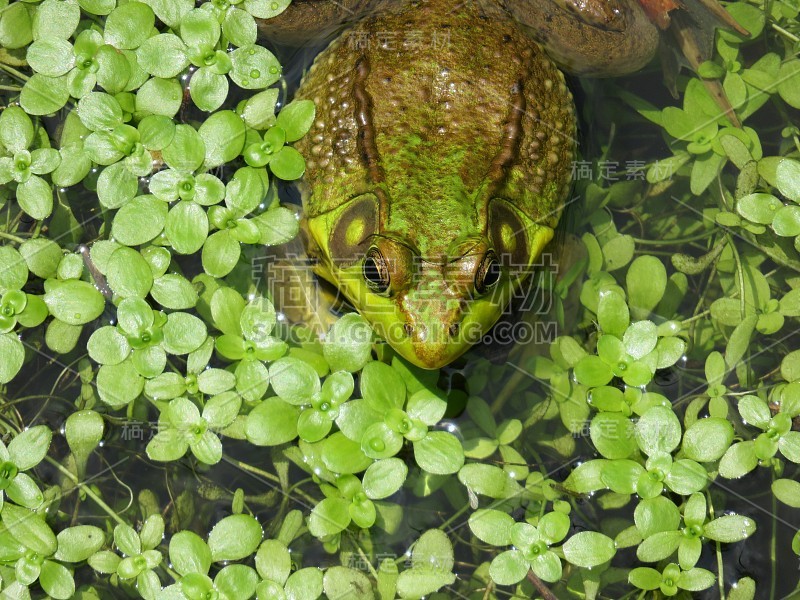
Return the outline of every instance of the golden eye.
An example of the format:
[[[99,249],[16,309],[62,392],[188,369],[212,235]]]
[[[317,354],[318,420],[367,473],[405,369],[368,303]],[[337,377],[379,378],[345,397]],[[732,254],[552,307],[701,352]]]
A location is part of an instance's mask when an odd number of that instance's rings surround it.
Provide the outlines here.
[[[476,273],[475,280],[475,289],[480,294],[484,294],[499,281],[501,274],[501,266],[494,252],[488,251],[481,262]]]
[[[388,261],[378,249],[373,247],[367,252],[362,269],[363,275],[365,280],[372,291],[379,294],[384,292],[389,288],[390,282],[390,278]]]

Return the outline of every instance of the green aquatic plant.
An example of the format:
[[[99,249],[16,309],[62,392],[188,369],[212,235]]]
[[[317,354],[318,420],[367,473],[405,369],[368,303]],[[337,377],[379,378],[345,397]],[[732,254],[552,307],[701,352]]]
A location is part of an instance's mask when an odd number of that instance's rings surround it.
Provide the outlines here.
[[[690,597],[705,590],[735,600],[795,593],[799,581],[786,576],[790,552],[800,556],[800,535],[794,526],[800,499],[800,353],[796,326],[800,310],[800,132],[794,123],[800,102],[798,7],[764,0],[731,1],[726,8],[753,36],[719,32],[713,58],[694,76],[674,78],[682,103],[657,106],[641,98],[637,79],[599,84],[602,101],[586,109],[599,137],[589,180],[574,174],[585,205],[571,215],[578,232],[552,281],[538,280],[555,302],[535,318],[552,324],[557,336],[516,346],[506,364],[474,355],[441,372],[420,371],[392,353],[357,313],[343,316],[319,339],[304,326],[286,324],[280,294],[265,285],[286,274],[263,268],[261,249],[294,240],[300,230],[294,211],[280,205],[276,183],[302,177],[306,160],[292,147],[315,123],[311,101],[279,102],[282,66],[258,38],[256,22],[285,10],[286,1],[53,0],[0,2],[0,385],[0,579],[4,598],[106,598],[332,598],[354,593],[364,598],[529,597]],[[732,552],[771,556],[766,572],[739,575]],[[722,113],[705,86],[720,81],[736,113]],[[761,512],[739,498],[751,493]]]

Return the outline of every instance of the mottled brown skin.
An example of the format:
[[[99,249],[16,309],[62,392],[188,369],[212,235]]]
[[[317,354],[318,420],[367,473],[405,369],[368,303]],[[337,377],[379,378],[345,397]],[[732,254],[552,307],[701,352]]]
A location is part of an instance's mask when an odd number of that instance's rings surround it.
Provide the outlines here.
[[[560,205],[569,188],[569,165],[574,153],[575,123],[572,98],[561,73],[539,46],[510,21],[483,17],[472,2],[455,11],[456,2],[436,1],[407,3],[398,13],[368,18],[342,36],[315,61],[296,96],[313,100],[317,107],[317,119],[310,133],[296,147],[308,157],[306,183],[315,198],[305,206],[310,218],[342,205],[344,189],[352,196],[380,189],[392,199],[385,208],[382,229],[434,229],[438,222],[446,232],[452,215],[468,210],[479,230],[485,230],[487,196],[507,197],[533,219],[556,225]],[[450,35],[436,47],[428,37],[419,48],[396,48],[403,43],[395,39],[393,45],[380,44],[374,32],[400,32],[417,30]],[[448,176],[458,177],[469,192],[485,188],[483,201],[472,207],[446,193],[453,190],[441,186]],[[416,188],[421,176],[440,183],[429,190],[428,204],[402,193],[404,186]],[[358,119],[366,120],[367,145],[374,146],[374,156],[366,157],[358,142]],[[353,48],[362,35],[371,41],[368,49]],[[368,97],[359,103],[359,93]]]
[[[570,166],[575,150],[575,123],[572,99],[561,73],[538,45],[510,20],[484,15],[474,3],[458,8],[455,2],[424,0],[363,20],[316,59],[296,97],[314,100],[318,117],[308,136],[297,147],[308,158],[304,209],[309,222],[335,211],[354,198],[364,198],[321,228],[310,228],[324,265],[321,272],[342,288],[343,274],[337,271],[363,257],[369,245],[376,245],[391,262],[390,293],[400,330],[380,332],[392,341],[407,336],[410,346],[406,357],[422,366],[439,367],[465,349],[460,330],[474,295],[474,277],[489,249],[506,259],[508,271],[529,266],[537,238],[556,225],[569,187]],[[403,37],[380,43],[374,32],[426,31],[428,35],[416,48],[403,47]],[[365,227],[349,244],[343,243],[354,218]],[[507,296],[516,282],[510,281],[501,296]],[[357,48],[359,39],[370,41],[367,48]],[[365,303],[350,297],[363,310]],[[477,328],[469,335],[479,338]],[[382,303],[379,312],[390,308]]]
[[[493,325],[551,237],[568,193],[576,126],[572,98],[556,62],[574,72],[608,75],[634,71],[650,60],[659,41],[658,31],[636,0],[348,0],[344,3],[298,0],[292,13],[260,25],[266,34],[287,41],[305,41],[304,21],[317,29],[345,21],[357,23],[318,56],[295,96],[314,101],[318,111],[311,132],[296,145],[308,160],[303,189],[306,234],[310,254],[318,259],[318,273],[335,284],[392,347],[412,363],[427,368],[440,368],[464,352]],[[548,46],[546,53],[534,38]]]

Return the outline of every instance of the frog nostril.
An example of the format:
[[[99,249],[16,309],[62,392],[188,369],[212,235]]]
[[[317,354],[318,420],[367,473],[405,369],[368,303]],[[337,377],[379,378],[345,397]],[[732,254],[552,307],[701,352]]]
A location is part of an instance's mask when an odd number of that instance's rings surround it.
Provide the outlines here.
[[[460,329],[460,324],[458,323],[454,323],[450,325],[449,329],[449,333],[450,337],[457,337],[459,333]]]
[[[409,337],[413,334],[413,328],[411,324],[410,323],[406,323],[403,325],[403,329],[406,335]]]

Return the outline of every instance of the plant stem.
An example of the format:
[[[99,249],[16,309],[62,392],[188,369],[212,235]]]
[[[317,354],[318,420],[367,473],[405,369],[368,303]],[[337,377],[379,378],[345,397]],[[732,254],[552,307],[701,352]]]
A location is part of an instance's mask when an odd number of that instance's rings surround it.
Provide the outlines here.
[[[558,600],[551,590],[534,574],[532,570],[529,570],[527,576],[528,580],[533,584],[542,596],[543,600]]]
[[[800,38],[783,28],[778,25],[773,23],[771,27],[776,31],[793,42],[796,43],[800,42]]]
[[[770,598],[776,598],[777,571],[777,528],[778,526],[776,517],[778,509],[777,502],[777,498],[774,493],[771,496],[771,501],[772,529],[770,552],[771,578],[770,591]],[[773,483],[775,480],[775,471],[771,468],[771,476]]]
[[[245,471],[257,475],[275,483],[281,486],[281,480],[275,475],[244,462],[226,455],[224,460]],[[317,500],[306,493],[298,489],[296,493],[312,505],[316,505]]]
[[[44,458],[53,466],[69,479],[79,488],[84,492],[99,506],[119,524],[126,525],[127,523],[101,498],[89,486],[82,482],[72,473],[58,462],[48,456]]]
[[[30,77],[8,65],[0,62],[0,68],[8,73],[13,76],[23,81],[29,81]]]
[[[683,244],[706,239],[717,233],[714,231],[708,231],[698,234],[683,238],[660,240],[652,240],[637,238],[633,237],[634,243],[641,245],[648,245],[665,246],[677,244]]]
[[[715,541],[715,551],[717,560],[719,596],[720,600],[725,600],[724,575],[724,564],[719,541]],[[711,520],[715,519],[714,507],[712,502],[710,493],[707,490],[706,495],[709,515]]]
[[[470,508],[468,503],[466,504],[459,509],[459,510],[452,514],[450,518],[445,521],[438,527],[440,530],[444,530],[456,519],[466,512]]]
[[[0,238],[8,239],[17,243],[20,244],[24,243],[24,239],[15,235],[0,231]]]

